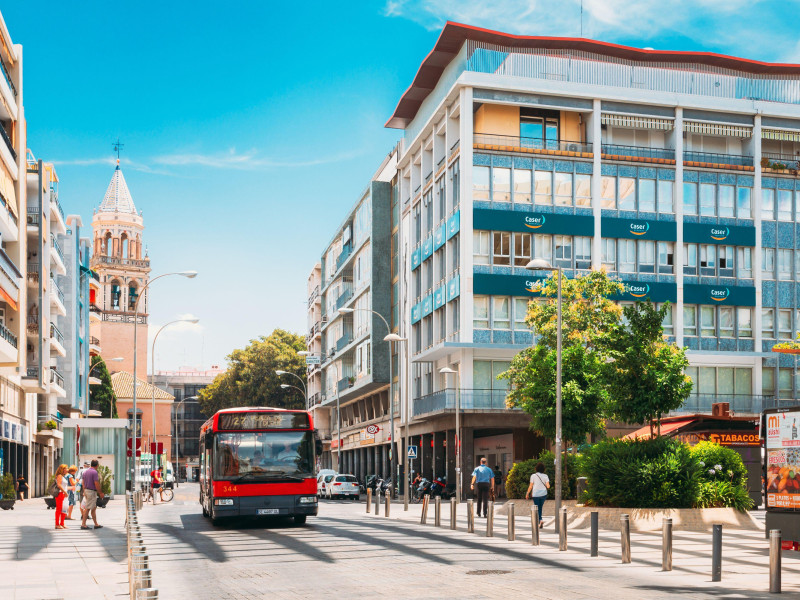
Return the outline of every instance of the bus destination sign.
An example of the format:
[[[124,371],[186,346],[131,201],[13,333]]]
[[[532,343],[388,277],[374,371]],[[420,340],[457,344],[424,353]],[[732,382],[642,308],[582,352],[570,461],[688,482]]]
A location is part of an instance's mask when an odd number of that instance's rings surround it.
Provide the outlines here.
[[[243,412],[239,413],[225,413],[219,415],[218,430],[249,430],[272,429],[309,429],[308,415],[304,413],[276,412]]]

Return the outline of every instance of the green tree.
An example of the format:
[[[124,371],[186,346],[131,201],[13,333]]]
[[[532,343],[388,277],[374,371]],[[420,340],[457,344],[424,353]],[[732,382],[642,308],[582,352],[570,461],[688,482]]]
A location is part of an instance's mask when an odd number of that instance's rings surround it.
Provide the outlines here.
[[[101,412],[102,417],[107,418],[118,418],[116,402],[116,398],[107,365],[101,357],[98,355],[91,358],[90,375],[100,380],[100,384],[89,384],[89,390],[90,408]]]
[[[623,284],[610,278],[602,269],[574,279],[563,278],[562,283],[562,346],[562,403],[563,407],[562,432],[563,439],[580,443],[588,433],[601,433],[604,429],[608,389],[605,379],[609,337],[619,325],[621,308],[609,298],[623,292]],[[541,299],[530,303],[526,322],[538,336],[537,345],[520,353],[513,359],[509,370],[499,376],[510,381],[511,389],[507,399],[508,406],[521,408],[531,415],[531,428],[550,439],[555,437],[557,314],[557,278],[553,276],[542,283]]]
[[[610,360],[607,364],[607,381],[610,391],[610,415],[617,420],[628,423],[650,422],[651,434],[660,433],[660,422],[662,415],[680,407],[691,393],[692,381],[685,373],[688,362],[684,349],[664,341],[662,322],[669,308],[667,303],[658,310],[650,300],[637,302],[624,308],[624,320],[609,337]]]
[[[228,357],[228,371],[217,376],[212,383],[200,391],[199,396],[200,407],[205,414],[212,414],[221,409],[226,408],[246,406],[259,406],[281,408],[305,408],[305,400],[297,390],[291,388],[281,389],[280,384],[287,384],[302,387],[296,379],[288,375],[280,376],[276,374],[277,369],[296,374],[305,382],[306,368],[304,358],[297,353],[306,349],[304,337],[281,329],[275,329],[269,336],[251,340],[249,345],[243,349],[236,349]]]

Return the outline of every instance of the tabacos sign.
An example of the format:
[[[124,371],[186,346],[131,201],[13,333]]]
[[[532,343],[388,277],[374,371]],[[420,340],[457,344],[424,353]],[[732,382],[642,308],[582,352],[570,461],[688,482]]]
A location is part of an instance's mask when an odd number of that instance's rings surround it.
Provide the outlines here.
[[[545,225],[546,219],[544,215],[530,215],[525,217],[525,227],[532,229],[538,229]]]
[[[632,235],[638,236],[642,236],[646,235],[650,228],[649,223],[645,221],[643,222],[634,222],[636,221],[630,223],[629,230]]]
[[[730,292],[729,288],[711,288],[709,292],[710,298],[717,302],[721,302],[729,298]]]
[[[625,291],[633,297],[636,298],[643,298],[647,296],[650,291],[650,286],[646,283],[633,283],[629,284],[625,284]]]
[[[728,227],[721,226],[717,226],[710,229],[710,237],[717,241],[724,241],[730,235],[730,231]]]

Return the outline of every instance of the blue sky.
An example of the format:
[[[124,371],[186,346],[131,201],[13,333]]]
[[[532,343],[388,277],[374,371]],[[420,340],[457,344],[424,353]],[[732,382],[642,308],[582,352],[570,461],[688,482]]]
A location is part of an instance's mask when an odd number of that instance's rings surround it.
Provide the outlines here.
[[[223,5],[206,1],[153,3],[43,2],[34,10],[25,2],[9,3],[2,12],[14,41],[24,46],[24,93],[29,145],[38,158],[55,162],[60,179],[60,200],[67,213],[80,213],[88,226],[113,173],[112,142],[119,136],[124,144],[122,166],[137,207],[143,211],[153,274],[186,269],[199,270],[197,279],[165,278],[152,286],[152,324],[159,325],[188,313],[201,318],[199,326],[169,329],[158,338],[156,369],[221,364],[229,351],[278,326],[304,333],[306,325],[306,279],[342,217],[401,134],[383,126],[447,19],[521,34],[578,36],[580,29],[580,0],[553,2],[513,0],[492,3],[476,0],[383,0],[371,2],[242,2]],[[643,47],[715,51],[764,60],[800,62],[798,40],[787,15],[796,13],[800,3],[732,0],[676,0],[666,12],[662,1],[584,0],[584,36]]]

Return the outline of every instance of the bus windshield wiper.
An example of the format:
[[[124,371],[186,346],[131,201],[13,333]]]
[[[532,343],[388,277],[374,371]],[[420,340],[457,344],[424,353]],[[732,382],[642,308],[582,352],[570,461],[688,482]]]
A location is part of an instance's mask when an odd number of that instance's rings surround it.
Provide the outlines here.
[[[281,472],[276,472],[270,473],[265,474],[265,478],[289,479],[295,481],[299,481],[301,482],[305,480],[303,477],[296,476]]]
[[[257,475],[261,475],[261,473],[251,471],[243,474],[237,478],[232,481],[232,483],[236,483],[240,482],[249,477],[255,476]]]

